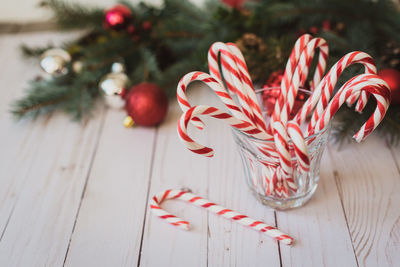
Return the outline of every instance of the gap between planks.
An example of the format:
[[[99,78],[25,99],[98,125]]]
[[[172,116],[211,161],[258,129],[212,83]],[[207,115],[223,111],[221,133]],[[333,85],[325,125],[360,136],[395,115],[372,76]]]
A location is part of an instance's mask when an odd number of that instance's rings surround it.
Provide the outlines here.
[[[94,162],[95,161],[96,153],[98,149],[100,140],[104,127],[107,111],[103,106],[101,109],[101,120],[99,130],[97,135],[96,136],[95,146],[92,153],[88,170],[86,176],[85,183],[82,191],[80,200],[75,217],[72,229],[67,248],[63,262],[63,266],[66,266],[65,265],[68,255],[73,235],[76,227],[76,225],[81,208],[85,195],[89,179]]]
[[[159,128],[157,125],[153,140],[153,145],[151,158],[149,174],[148,178],[148,182],[144,212],[142,230],[141,235],[141,239],[139,249],[138,259],[137,263],[137,267],[139,267],[141,262],[142,249],[144,236],[146,218],[149,205],[149,197],[151,184],[151,180],[153,172],[154,161],[156,148],[157,144],[157,140]]]

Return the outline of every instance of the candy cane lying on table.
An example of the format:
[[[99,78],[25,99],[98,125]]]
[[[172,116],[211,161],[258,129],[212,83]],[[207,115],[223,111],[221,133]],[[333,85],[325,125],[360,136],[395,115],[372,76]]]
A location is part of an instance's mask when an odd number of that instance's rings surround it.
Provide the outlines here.
[[[194,152],[211,158],[214,154],[213,149],[210,148],[197,143],[188,135],[187,130],[188,125],[192,118],[201,115],[206,115],[218,119],[222,120],[226,122],[231,126],[252,137],[266,140],[272,138],[267,133],[262,131],[251,124],[245,121],[238,119],[235,117],[214,107],[199,105],[191,108],[182,114],[178,122],[178,134],[181,140],[188,149]]]
[[[161,192],[153,197],[150,202],[150,208],[153,213],[162,219],[175,226],[181,229],[189,230],[189,222],[181,219],[173,215],[162,209],[161,210],[160,204],[167,199],[178,199],[187,201],[193,204],[204,208],[216,214],[226,218],[231,219],[241,224],[262,232],[271,237],[287,245],[291,245],[294,242],[293,238],[283,233],[275,227],[268,225],[263,222],[255,220],[234,211],[218,205],[208,200],[183,190],[168,190]]]
[[[357,142],[364,140],[379,124],[384,117],[390,102],[390,89],[386,82],[378,77],[377,75],[371,74],[362,74],[353,78],[343,85],[335,95],[330,102],[314,128],[315,132],[319,131],[325,127],[333,117],[343,103],[357,91],[366,91],[375,97],[377,104],[377,106],[375,110],[368,120],[364,123],[358,132],[353,136]]]

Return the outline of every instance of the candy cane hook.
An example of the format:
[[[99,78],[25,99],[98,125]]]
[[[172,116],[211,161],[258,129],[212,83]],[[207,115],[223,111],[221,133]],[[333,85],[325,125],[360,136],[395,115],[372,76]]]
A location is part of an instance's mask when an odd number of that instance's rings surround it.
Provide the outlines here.
[[[166,190],[156,195],[151,199],[150,204],[151,211],[160,218],[165,220],[169,223],[181,229],[189,230],[189,222],[179,218],[160,208],[160,204],[167,199],[179,199],[187,201],[197,206],[203,207],[212,212],[226,218],[234,220],[243,225],[251,227],[256,230],[260,231],[277,240],[278,240],[287,245],[291,245],[293,242],[293,238],[284,233],[272,226],[266,224],[260,221],[257,221],[246,216],[218,205],[206,199],[183,190]]]

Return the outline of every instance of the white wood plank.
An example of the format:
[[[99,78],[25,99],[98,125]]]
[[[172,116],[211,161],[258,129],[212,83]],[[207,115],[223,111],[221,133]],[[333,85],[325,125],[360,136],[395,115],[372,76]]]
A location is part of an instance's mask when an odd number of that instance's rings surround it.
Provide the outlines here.
[[[37,150],[42,144],[36,141],[39,136],[43,134],[44,130],[41,123],[36,123],[28,121],[17,122],[12,119],[9,113],[10,105],[12,101],[23,94],[23,90],[27,85],[27,81],[40,73],[38,65],[31,61],[23,61],[19,49],[20,43],[29,43],[33,45],[43,44],[43,39],[53,37],[56,41],[60,41],[60,34],[45,33],[38,35],[0,35],[0,60],[5,63],[0,66],[0,145],[0,172],[1,176],[0,183],[0,228],[2,233],[6,225],[13,209],[21,187],[22,187],[29,172],[31,163]]]
[[[271,264],[271,266],[279,266],[279,257],[277,243],[254,231],[200,209],[178,201],[169,201],[163,207],[169,209],[192,222],[192,232],[183,232],[170,226],[148,213],[146,220],[141,265],[146,266],[157,266],[163,263],[168,265],[187,266],[203,266],[207,264],[211,266],[244,266],[248,264],[252,266]],[[187,151],[179,141],[176,132],[176,122],[181,112],[175,105],[171,121],[161,127],[158,135],[153,174],[151,182],[151,196],[161,190],[173,188],[189,187],[196,193],[220,204],[274,224],[274,215],[273,211],[259,204],[250,194],[245,184],[239,158],[228,127],[215,120],[206,120],[206,129],[202,132],[194,131],[194,138],[212,146],[216,151],[216,156],[210,160]],[[190,99],[200,103],[218,104],[218,100],[210,93],[206,93],[209,89],[192,86]],[[157,257],[150,256],[157,250]]]
[[[385,254],[389,263],[394,266],[400,264],[400,218],[397,218],[395,222],[390,228],[389,233],[389,239],[386,243],[386,245]],[[400,177],[400,145],[395,145],[397,146],[391,146],[390,149],[393,156],[395,160],[397,169],[399,174],[399,179]],[[391,203],[391,205],[396,205],[393,203]]]
[[[26,266],[61,265],[63,262],[83,190],[98,136],[100,121],[100,116],[85,125],[72,124],[64,117],[56,116],[46,124],[40,125],[47,129],[36,141],[43,144],[37,151],[33,162],[23,187],[20,192],[18,199],[0,245],[0,262],[5,266]]]
[[[131,129],[125,129],[121,123],[124,116],[124,111],[118,111],[110,110],[107,115],[87,187],[75,228],[66,262],[66,266],[133,266],[137,264],[144,220],[145,208],[147,204],[147,192],[148,188],[155,133],[155,128],[148,128],[138,127]]]
[[[39,119],[33,122],[13,122],[7,112],[10,101],[21,93],[29,78],[38,71],[38,67],[28,64],[19,58],[19,45],[23,42],[34,44],[45,44],[50,37],[55,42],[61,41],[60,34],[49,34],[35,35],[9,35],[1,37],[0,58],[9,58],[7,68],[2,67],[2,74],[5,78],[0,79],[1,109],[0,121],[1,133],[0,144],[2,148],[0,152],[1,185],[0,190],[0,223],[2,234],[0,245],[0,266],[27,266],[62,265],[78,207],[97,139],[100,123],[100,116],[87,123],[71,123],[69,119],[61,115]]]
[[[372,136],[361,144],[352,144],[341,150],[330,150],[330,154],[337,173],[337,179],[352,238],[353,244],[358,260],[359,266],[400,266],[400,261],[399,255],[400,249],[399,243],[400,199],[400,180],[399,170],[390,151],[385,144],[384,140],[380,139],[376,136]]]
[[[208,176],[209,187],[208,192],[209,199],[226,207],[235,210],[255,219],[263,221],[271,225],[275,225],[275,218],[274,211],[258,202],[252,195],[247,185],[242,167],[242,163],[231,133],[231,128],[220,122],[210,125],[209,131],[213,138],[209,143],[215,150],[215,156],[210,161],[210,169],[207,174],[204,171],[204,176]],[[280,260],[277,242],[265,235],[216,215],[210,213],[208,221],[209,228],[208,243],[208,264],[211,266],[280,266]]]
[[[143,242],[140,262],[140,266],[205,266],[207,262],[207,215],[206,211],[183,202],[171,200],[162,205],[163,207],[176,215],[186,219],[191,223],[191,231],[182,231],[154,216],[147,210],[146,221],[143,238]],[[176,131],[176,124],[181,112],[177,104],[171,106],[166,122],[165,121],[158,130],[149,198],[161,191],[171,188],[178,188],[186,187],[191,189],[194,193],[207,197],[208,181],[209,159],[196,156],[185,148],[178,139]],[[211,139],[212,131],[206,130],[201,134],[203,138]],[[204,99],[207,95],[199,94],[195,94],[195,98]],[[195,134],[199,137],[199,132]]]
[[[334,173],[335,169],[326,150],[322,159],[319,184],[315,194],[311,200],[302,207],[291,210],[277,212],[278,225],[282,230],[286,231],[293,236],[296,240],[293,247],[281,246],[282,266],[358,266],[355,257],[341,202],[335,180]]]

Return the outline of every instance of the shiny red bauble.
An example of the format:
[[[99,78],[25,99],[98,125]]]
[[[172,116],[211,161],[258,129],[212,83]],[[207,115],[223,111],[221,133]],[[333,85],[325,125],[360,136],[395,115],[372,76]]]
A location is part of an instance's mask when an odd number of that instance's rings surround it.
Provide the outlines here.
[[[267,80],[263,86],[263,88],[276,87],[280,87],[284,72],[283,70],[279,70],[275,71],[269,76]]]
[[[105,11],[105,15],[104,24],[106,28],[110,28],[116,30],[121,30],[126,28],[131,21],[132,19],[132,12],[129,7],[126,6],[122,4],[118,4],[106,10]]]
[[[393,69],[384,69],[380,71],[379,70],[378,74],[382,79],[386,81],[386,82],[389,86],[391,91],[391,100],[392,98],[391,104],[395,104],[396,105],[400,104],[400,71]]]
[[[248,2],[245,0],[222,0],[223,3],[232,8],[237,9],[242,9],[245,2]]]
[[[131,116],[134,122],[139,125],[146,126],[153,126],[159,124],[165,117],[167,113],[168,105],[168,100],[166,95],[160,87],[153,83],[144,82],[139,84],[132,87],[127,93],[124,97],[126,102],[125,108],[129,116]]]

